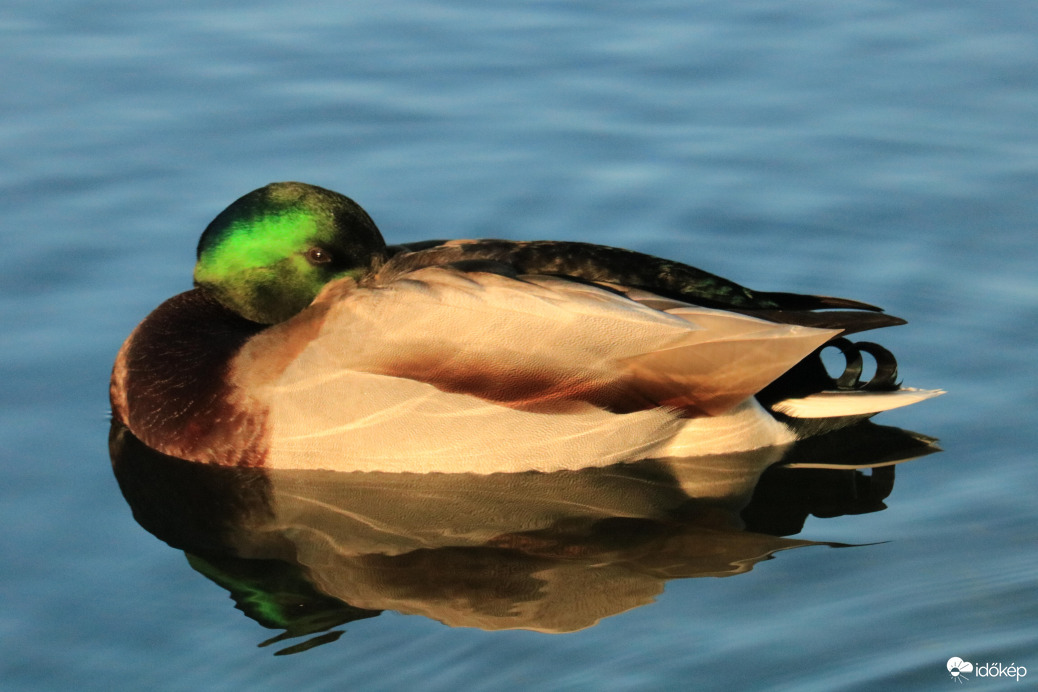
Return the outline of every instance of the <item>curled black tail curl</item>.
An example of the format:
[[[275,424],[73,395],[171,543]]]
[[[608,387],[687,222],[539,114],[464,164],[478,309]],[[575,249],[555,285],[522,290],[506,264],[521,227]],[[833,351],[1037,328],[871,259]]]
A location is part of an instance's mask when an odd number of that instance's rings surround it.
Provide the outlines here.
[[[838,377],[832,380],[837,390],[891,391],[898,389],[901,384],[897,382],[898,368],[896,359],[889,350],[873,342],[854,342],[842,337],[827,343],[821,350],[831,347],[837,348],[842,354],[846,361],[844,372]],[[869,354],[875,360],[876,368],[872,377],[864,382],[860,381],[864,366],[862,352]]]
[[[827,343],[796,365],[757,394],[758,402],[767,407],[785,399],[803,397],[825,391],[893,391],[899,389],[897,360],[889,350],[873,342],[852,342],[842,336]],[[842,373],[833,378],[822,361],[822,353],[828,348],[836,348],[843,356],[846,362]],[[875,362],[875,372],[866,380],[861,380],[865,367],[863,354],[868,354]]]

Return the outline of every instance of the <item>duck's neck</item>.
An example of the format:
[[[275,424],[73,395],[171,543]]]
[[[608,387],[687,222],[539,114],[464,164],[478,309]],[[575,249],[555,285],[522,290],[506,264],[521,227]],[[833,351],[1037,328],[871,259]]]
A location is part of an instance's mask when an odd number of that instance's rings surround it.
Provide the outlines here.
[[[222,305],[200,288],[173,297],[162,304],[137,327],[124,344],[116,360],[110,388],[113,417],[124,424],[147,445],[164,453],[186,459],[232,465],[258,465],[262,463],[263,419],[259,412],[237,405],[239,398],[228,378],[231,360],[249,338],[263,330],[264,326],[243,318]]]

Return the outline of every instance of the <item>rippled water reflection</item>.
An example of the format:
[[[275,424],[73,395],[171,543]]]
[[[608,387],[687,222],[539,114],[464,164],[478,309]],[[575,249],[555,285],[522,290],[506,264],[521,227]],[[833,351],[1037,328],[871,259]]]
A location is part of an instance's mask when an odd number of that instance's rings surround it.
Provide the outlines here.
[[[265,626],[285,629],[281,637],[308,635],[386,610],[422,615],[454,627],[570,632],[594,626],[599,620],[654,601],[669,579],[729,576],[744,573],[779,551],[820,544],[780,537],[800,532],[808,515],[832,517],[880,510],[894,483],[893,464],[936,451],[931,438],[900,430],[864,423],[793,446],[717,456],[650,460],[575,471],[478,474],[304,471],[219,467],[183,461],[148,449],[121,425],[113,424],[110,443],[113,466],[122,491],[140,524],[172,546],[186,550],[194,568],[230,590],[239,608]],[[855,470],[876,465],[871,477]],[[311,640],[323,643],[337,631]]]

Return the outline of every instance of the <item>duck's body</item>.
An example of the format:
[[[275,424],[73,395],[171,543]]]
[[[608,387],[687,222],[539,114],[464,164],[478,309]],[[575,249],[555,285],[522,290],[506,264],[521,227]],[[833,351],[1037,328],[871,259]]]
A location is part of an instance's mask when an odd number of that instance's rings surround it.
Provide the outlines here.
[[[573,469],[648,458],[732,452],[779,444],[935,394],[898,388],[888,367],[871,389],[858,387],[854,376],[839,388],[825,373],[816,351],[845,333],[903,322],[867,305],[840,299],[755,292],[689,266],[623,250],[577,243],[486,241],[453,241],[386,247],[370,219],[351,200],[313,186],[282,182],[251,193],[217,217],[200,242],[195,288],[164,303],[130,335],[117,358],[112,380],[113,415],[151,448],[186,459],[217,464],[344,470],[479,472]],[[842,346],[851,363],[854,347]]]

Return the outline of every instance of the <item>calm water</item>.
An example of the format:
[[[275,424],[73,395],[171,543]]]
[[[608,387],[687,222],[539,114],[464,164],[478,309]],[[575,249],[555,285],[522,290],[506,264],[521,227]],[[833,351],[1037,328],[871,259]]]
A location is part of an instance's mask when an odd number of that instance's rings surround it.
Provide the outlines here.
[[[358,689],[942,689],[954,684],[944,666],[948,658],[1028,666],[1028,679],[971,679],[971,689],[1025,689],[1038,677],[1038,503],[1034,500],[1038,311],[1038,17],[1031,2],[802,2],[597,3],[355,2],[336,8],[313,2],[60,2],[9,2],[0,13],[0,205],[3,221],[0,485],[0,677],[4,689],[323,690]],[[898,355],[907,384],[948,389],[949,395],[878,419],[940,438],[944,452],[902,465],[884,510],[807,521],[793,540],[862,546],[787,549],[735,576],[671,579],[646,603],[569,634],[446,626],[429,615],[388,612],[348,622],[338,640],[292,656],[256,645],[278,634],[237,611],[225,589],[135,522],[113,475],[108,455],[107,378],[118,344],[150,308],[189,285],[195,241],[207,222],[232,199],[271,180],[299,179],[339,190],[363,203],[390,241],[473,236],[574,239],[614,244],[680,259],[762,289],[843,295],[873,302],[911,320],[881,340]]]

